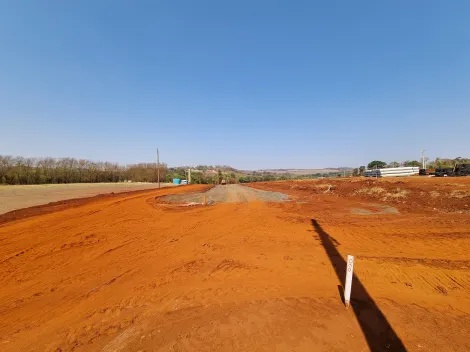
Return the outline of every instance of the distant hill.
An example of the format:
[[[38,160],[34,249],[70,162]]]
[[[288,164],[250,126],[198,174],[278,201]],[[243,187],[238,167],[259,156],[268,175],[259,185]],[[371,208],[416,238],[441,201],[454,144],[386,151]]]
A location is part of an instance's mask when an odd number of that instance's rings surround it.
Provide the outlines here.
[[[307,175],[321,173],[321,174],[326,173],[331,173],[340,172],[345,168],[325,168],[323,169],[267,169],[257,170],[257,172],[264,172],[276,174],[282,174],[303,175]]]

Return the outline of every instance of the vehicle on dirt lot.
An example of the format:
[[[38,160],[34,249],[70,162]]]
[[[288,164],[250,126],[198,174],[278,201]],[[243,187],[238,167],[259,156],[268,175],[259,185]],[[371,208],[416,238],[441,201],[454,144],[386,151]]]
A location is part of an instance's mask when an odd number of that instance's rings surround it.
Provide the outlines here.
[[[221,185],[226,185],[226,180],[225,179],[221,181]]]
[[[454,172],[456,176],[470,176],[470,164],[456,164],[456,166],[454,168]]]
[[[470,164],[456,164],[454,168],[442,168],[436,169],[435,173],[434,173],[436,177],[443,177],[450,176],[448,177],[457,176],[470,176]]]
[[[444,177],[451,176],[455,176],[454,169],[452,168],[437,168],[435,171],[434,175],[437,177]]]

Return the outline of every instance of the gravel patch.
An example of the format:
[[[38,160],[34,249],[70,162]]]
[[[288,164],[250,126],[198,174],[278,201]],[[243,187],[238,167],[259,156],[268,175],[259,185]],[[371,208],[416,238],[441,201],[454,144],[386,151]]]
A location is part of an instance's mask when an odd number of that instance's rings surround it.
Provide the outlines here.
[[[203,204],[204,195],[206,198],[206,204],[227,203],[243,203],[256,201],[271,202],[280,202],[288,200],[288,196],[282,193],[276,192],[265,191],[239,185],[218,185],[206,192],[199,193],[183,194],[169,195],[158,198],[161,201],[169,203],[192,204]]]

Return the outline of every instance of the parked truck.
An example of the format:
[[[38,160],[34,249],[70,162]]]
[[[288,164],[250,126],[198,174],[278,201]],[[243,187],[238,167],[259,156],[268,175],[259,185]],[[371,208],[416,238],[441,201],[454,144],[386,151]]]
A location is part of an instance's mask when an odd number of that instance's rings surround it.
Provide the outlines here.
[[[436,168],[434,175],[437,177],[442,177],[455,176],[454,169],[452,168]]]
[[[454,172],[455,176],[470,176],[470,164],[456,164],[454,168]]]
[[[457,164],[452,168],[439,168],[435,170],[434,175],[437,177],[443,177],[464,176],[470,176],[470,164]]]

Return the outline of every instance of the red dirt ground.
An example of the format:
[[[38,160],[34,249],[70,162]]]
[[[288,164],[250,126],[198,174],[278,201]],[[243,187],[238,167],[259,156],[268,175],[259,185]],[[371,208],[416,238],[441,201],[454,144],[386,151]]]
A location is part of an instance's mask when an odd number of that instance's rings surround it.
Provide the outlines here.
[[[292,201],[280,203],[249,202],[186,207],[158,203],[154,197],[188,191],[199,192],[208,188],[199,185],[98,198],[77,206],[0,225],[0,351],[362,351],[470,351],[470,261],[468,250],[470,242],[469,179],[443,179],[411,178],[400,180],[332,180],[252,184],[255,188],[287,193]],[[346,254],[356,256],[352,308],[345,310],[338,290]],[[395,208],[399,213],[375,214],[378,204]],[[357,215],[353,209],[367,209],[371,215]]]
[[[24,219],[35,216],[47,214],[87,204],[88,202],[105,198],[107,199],[118,196],[127,195],[135,195],[141,193],[148,193],[148,190],[138,190],[134,191],[127,191],[116,193],[113,192],[109,193],[99,194],[89,197],[68,199],[25,208],[11,211],[0,215],[0,224],[22,219]]]

